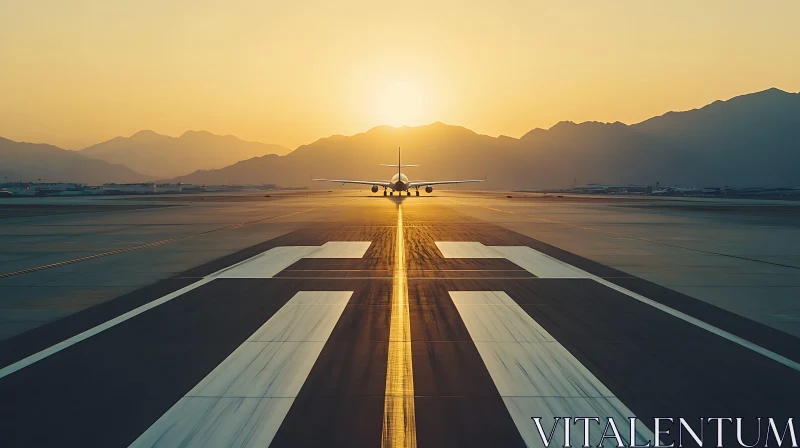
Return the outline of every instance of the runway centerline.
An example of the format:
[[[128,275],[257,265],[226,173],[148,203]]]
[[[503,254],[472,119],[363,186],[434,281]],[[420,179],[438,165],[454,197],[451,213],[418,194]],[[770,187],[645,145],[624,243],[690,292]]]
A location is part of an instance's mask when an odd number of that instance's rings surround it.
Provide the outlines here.
[[[395,262],[391,303],[391,313],[386,382],[382,436],[382,447],[416,447],[416,430],[413,375],[411,343],[410,316],[409,312],[407,274],[405,260],[402,205],[398,203],[397,226],[397,235],[395,253]]]

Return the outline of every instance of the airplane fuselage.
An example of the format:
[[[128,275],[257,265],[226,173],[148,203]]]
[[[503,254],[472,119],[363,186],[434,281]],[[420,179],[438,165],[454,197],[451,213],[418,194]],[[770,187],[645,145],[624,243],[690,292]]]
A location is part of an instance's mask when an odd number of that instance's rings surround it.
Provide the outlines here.
[[[393,176],[390,182],[392,190],[397,191],[407,191],[409,187],[409,181],[407,176],[403,174],[399,173]]]

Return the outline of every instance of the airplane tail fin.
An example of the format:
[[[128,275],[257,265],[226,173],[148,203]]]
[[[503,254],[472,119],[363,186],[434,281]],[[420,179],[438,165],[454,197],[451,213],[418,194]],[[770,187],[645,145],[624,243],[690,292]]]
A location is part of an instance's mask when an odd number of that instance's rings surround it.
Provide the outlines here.
[[[401,164],[400,151],[400,147],[398,147],[398,163],[396,164],[380,164],[380,166],[384,166],[389,167],[398,168],[398,174],[402,173],[401,172],[401,168],[412,167],[417,167],[421,165],[417,164]]]
[[[401,169],[403,168],[410,167],[414,167],[421,166],[418,164],[402,164],[401,162],[401,158],[400,147],[398,147],[398,163],[396,164],[379,164],[382,166],[390,167],[399,169],[398,170],[398,178],[402,177],[401,176]]]

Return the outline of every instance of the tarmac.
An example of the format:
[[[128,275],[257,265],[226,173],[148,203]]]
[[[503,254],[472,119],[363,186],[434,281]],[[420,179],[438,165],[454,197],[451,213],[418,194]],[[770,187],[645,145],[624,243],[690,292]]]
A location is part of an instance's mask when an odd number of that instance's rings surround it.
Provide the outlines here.
[[[562,196],[503,192],[435,191],[433,195],[383,197],[356,190],[188,196],[0,199],[0,446],[543,446],[532,417],[540,417],[547,433],[556,417],[614,417],[627,441],[629,416],[641,419],[633,433],[641,441],[654,438],[654,417],[685,418],[740,417],[753,424],[743,432],[747,441],[764,436],[765,427],[754,428],[757,417],[773,417],[778,423],[796,415],[800,389],[800,206],[790,202],[741,200]],[[584,429],[575,425],[571,442],[579,447]],[[604,430],[601,424],[589,436],[596,447]],[[736,440],[733,425],[722,428],[729,440]],[[708,447],[717,429],[707,427]]]

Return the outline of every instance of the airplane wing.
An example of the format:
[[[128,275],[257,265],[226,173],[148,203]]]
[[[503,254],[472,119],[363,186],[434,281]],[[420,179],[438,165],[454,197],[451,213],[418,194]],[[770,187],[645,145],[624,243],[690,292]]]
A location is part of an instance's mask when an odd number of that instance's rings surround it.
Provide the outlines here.
[[[317,181],[334,182],[332,183],[352,184],[375,185],[385,187],[391,187],[391,183],[384,181],[368,181],[346,180],[324,179],[311,179]]]
[[[483,179],[479,180],[465,180],[443,181],[432,181],[410,182],[408,187],[412,188],[433,185],[454,184],[465,183],[482,182],[485,180]]]

